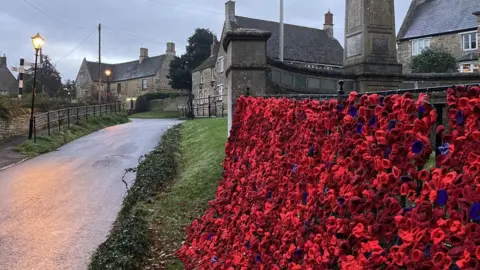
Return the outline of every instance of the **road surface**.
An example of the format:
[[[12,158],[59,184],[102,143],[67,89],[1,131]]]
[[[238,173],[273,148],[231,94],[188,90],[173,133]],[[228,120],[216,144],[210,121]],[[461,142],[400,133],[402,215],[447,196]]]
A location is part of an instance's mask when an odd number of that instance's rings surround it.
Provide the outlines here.
[[[0,172],[0,270],[23,270],[86,269],[90,256],[97,246],[104,241],[119,210],[126,191],[125,185],[121,180],[124,173],[124,169],[134,167],[138,164],[139,157],[151,151],[158,143],[162,134],[172,125],[179,122],[174,120],[145,120],[135,119],[131,123],[110,127],[79,139],[62,147],[57,151],[46,154]],[[134,176],[128,174],[126,178],[130,188]]]

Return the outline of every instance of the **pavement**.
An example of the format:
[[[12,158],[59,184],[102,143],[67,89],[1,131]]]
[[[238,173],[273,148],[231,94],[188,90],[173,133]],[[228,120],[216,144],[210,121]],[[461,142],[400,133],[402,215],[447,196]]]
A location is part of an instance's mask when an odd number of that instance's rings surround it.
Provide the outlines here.
[[[133,119],[131,123],[109,127],[81,138],[64,146],[53,152],[29,160],[0,172],[0,270],[25,270],[86,269],[91,254],[106,238],[120,208],[126,189],[122,179],[125,169],[136,166],[141,156],[151,151],[158,143],[163,133],[172,125],[181,122],[176,120]],[[124,178],[130,187],[135,176],[130,173]]]
[[[27,138],[27,136],[15,136],[17,137],[10,138],[6,140],[0,141],[0,171],[3,169],[23,161],[27,158],[26,156],[18,152],[14,152],[14,147],[24,142]]]

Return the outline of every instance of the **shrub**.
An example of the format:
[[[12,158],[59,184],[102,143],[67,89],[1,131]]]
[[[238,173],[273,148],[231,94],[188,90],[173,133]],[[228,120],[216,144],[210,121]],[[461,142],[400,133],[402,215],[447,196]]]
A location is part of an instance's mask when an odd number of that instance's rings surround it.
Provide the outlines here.
[[[443,48],[437,48],[433,47],[424,50],[421,54],[416,56],[411,59],[410,67],[414,73],[448,73],[457,71],[457,63],[456,59],[450,52]]]
[[[139,113],[141,112],[145,112],[149,111],[149,104],[145,96],[139,96],[141,97],[137,98],[135,106],[135,112]]]

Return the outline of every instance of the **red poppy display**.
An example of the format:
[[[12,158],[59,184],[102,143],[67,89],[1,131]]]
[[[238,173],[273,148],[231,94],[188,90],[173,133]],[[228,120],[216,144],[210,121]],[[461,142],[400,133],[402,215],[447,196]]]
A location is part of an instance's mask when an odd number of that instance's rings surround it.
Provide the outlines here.
[[[238,101],[230,138],[225,148],[224,174],[209,209],[187,229],[187,239],[177,254],[187,269],[398,269],[447,269],[453,265],[462,269],[476,269],[480,256],[480,87],[458,87],[447,92],[449,127],[436,128],[437,113],[425,93],[415,98],[412,94],[383,96],[350,94],[347,99],[340,101],[333,99],[328,101],[241,97]],[[442,145],[437,151],[436,165],[433,169],[424,168],[433,151],[430,139],[436,131],[442,135]]]

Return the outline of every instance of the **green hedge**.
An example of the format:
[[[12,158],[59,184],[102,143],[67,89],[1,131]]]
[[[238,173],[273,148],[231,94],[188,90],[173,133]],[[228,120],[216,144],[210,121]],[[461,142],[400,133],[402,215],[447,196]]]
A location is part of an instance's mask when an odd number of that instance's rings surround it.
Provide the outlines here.
[[[88,268],[92,270],[117,269],[141,269],[149,250],[150,242],[148,235],[148,214],[144,209],[144,204],[147,203],[173,180],[176,174],[177,162],[177,157],[179,152],[180,134],[181,126],[177,125],[169,129],[162,138],[160,144],[149,154],[145,158],[140,164],[136,170],[137,176],[133,185],[129,190],[123,202],[122,208],[106,241],[100,245],[93,255]]]

